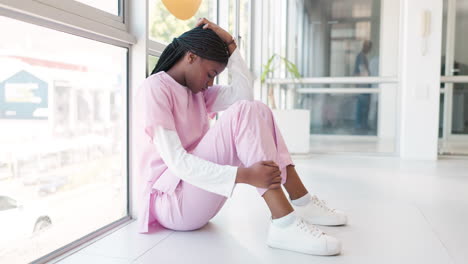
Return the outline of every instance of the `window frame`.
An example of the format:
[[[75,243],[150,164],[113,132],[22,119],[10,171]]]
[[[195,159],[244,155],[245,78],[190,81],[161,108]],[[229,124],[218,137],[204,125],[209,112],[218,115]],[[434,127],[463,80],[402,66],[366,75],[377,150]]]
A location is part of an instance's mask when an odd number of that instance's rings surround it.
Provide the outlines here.
[[[122,30],[126,30],[125,20],[126,2],[129,0],[113,0],[118,2],[119,14],[115,15],[95,7],[88,5],[84,3],[73,0],[31,0],[37,2],[59,9],[81,16],[97,22],[111,26]]]
[[[0,0],[0,15],[9,17],[49,28],[64,32],[115,45],[122,46],[129,48],[131,44],[136,44],[136,38],[129,33],[129,26],[126,22],[128,17],[128,0],[121,0],[122,12],[121,16],[117,17],[104,11],[75,1],[69,0],[64,1],[54,7],[56,0],[25,0],[21,1],[13,0]]]

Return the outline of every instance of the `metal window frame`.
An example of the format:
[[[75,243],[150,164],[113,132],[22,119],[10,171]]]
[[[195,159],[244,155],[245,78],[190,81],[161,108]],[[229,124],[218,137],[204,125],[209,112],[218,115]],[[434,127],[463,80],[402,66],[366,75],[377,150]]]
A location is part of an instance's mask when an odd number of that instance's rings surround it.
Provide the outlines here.
[[[120,29],[125,30],[126,28],[121,26],[124,25],[125,9],[125,2],[128,0],[113,0],[118,2],[119,14],[117,15],[109,13],[105,11],[78,1],[70,0],[33,0],[33,1],[41,3],[75,14],[88,18],[92,20],[113,26]]]
[[[103,236],[107,235],[111,233],[117,229],[128,224],[132,221],[130,216],[125,216],[95,231],[56,250],[31,262],[33,264],[54,263],[59,261],[73,254],[77,251],[93,243],[98,240]]]
[[[450,84],[457,83],[468,83],[468,75],[464,75],[462,76],[441,76],[441,82],[444,83],[452,83]]]
[[[148,39],[147,48],[147,55],[158,56],[160,56],[162,52],[163,52],[167,45],[166,45],[162,43],[158,42]]]
[[[0,15],[6,16],[43,26],[60,31],[115,45],[128,47],[132,44],[136,44],[136,38],[128,32],[128,24],[125,23],[128,11],[125,7],[128,0],[121,0],[123,6],[122,17],[116,18],[110,18],[112,15],[104,11],[91,7],[84,4],[69,0],[56,6],[53,5],[55,0],[24,0],[20,1],[14,0],[0,0]],[[114,20],[122,19],[122,22]],[[72,12],[74,7],[76,10]]]

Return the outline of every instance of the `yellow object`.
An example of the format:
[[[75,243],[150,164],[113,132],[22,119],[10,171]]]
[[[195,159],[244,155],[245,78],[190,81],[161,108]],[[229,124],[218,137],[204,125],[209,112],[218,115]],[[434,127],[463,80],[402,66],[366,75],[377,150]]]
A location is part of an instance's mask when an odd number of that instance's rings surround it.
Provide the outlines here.
[[[182,20],[186,20],[194,16],[195,14],[198,10],[200,6],[202,0],[162,0],[163,3],[170,13],[171,13],[177,18]]]

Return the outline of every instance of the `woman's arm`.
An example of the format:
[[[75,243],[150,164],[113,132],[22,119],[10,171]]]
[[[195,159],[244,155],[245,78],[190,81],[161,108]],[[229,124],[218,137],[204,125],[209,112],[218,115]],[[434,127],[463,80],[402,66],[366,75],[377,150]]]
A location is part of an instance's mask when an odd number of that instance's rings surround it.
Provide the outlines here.
[[[153,141],[163,160],[168,167],[176,176],[189,183],[198,187],[227,197],[231,196],[236,182],[237,174],[237,167],[226,165],[221,165],[210,162],[188,153],[183,147],[176,131],[165,129],[159,126],[155,130]]]
[[[220,87],[216,100],[211,108],[211,112],[218,112],[226,109],[234,103],[240,100],[253,100],[253,85],[254,79],[241,55],[236,43],[233,38],[232,35],[216,24],[204,18],[202,18],[197,22],[197,26],[204,25],[203,28],[213,30],[226,44],[228,48],[230,56],[227,67],[232,78],[232,81],[230,85]]]
[[[196,27],[197,27],[204,24],[203,29],[210,29],[216,33],[223,41],[227,45],[230,56],[237,48],[237,44],[234,40],[231,34],[222,28],[218,25],[212,22],[205,18],[200,18],[197,22]]]
[[[253,85],[254,79],[251,74],[247,66],[238,49],[236,49],[232,54],[229,59],[227,67],[232,78],[231,84],[224,86],[220,86],[217,97],[213,104],[211,108],[211,112],[217,112],[225,110],[230,106],[236,102],[240,100],[253,100]]]

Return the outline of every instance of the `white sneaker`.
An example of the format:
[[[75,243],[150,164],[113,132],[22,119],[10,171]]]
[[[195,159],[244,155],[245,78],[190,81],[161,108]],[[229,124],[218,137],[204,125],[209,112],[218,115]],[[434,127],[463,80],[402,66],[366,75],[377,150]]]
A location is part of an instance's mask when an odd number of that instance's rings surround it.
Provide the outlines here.
[[[313,195],[310,201],[307,205],[301,206],[296,206],[292,204],[294,209],[297,213],[297,215],[304,218],[308,223],[318,225],[332,226],[345,225],[347,222],[347,217],[344,212],[335,209],[329,208],[324,200],[320,200],[317,196]]]
[[[277,248],[287,250],[308,254],[317,255],[336,255],[340,253],[341,249],[341,242],[335,238],[327,235],[318,228],[313,225],[307,223],[302,218],[298,216],[293,223],[285,227],[279,227],[271,223],[268,234],[267,245],[273,248]]]

